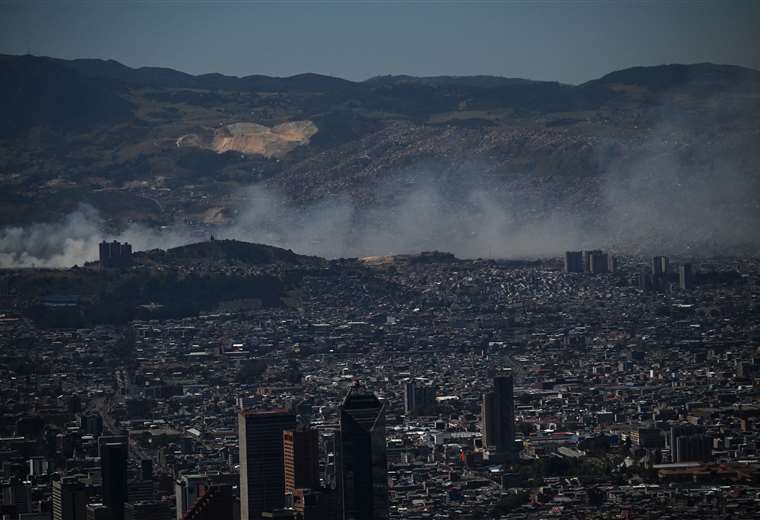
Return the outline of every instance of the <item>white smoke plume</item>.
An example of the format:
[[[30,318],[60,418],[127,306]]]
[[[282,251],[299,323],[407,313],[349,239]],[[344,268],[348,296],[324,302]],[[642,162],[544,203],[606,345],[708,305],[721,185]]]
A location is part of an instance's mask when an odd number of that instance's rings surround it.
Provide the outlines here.
[[[271,244],[301,252],[331,258],[397,254],[436,250],[451,252],[464,258],[546,256],[584,240],[578,231],[579,220],[568,214],[557,213],[536,219],[527,219],[507,202],[480,189],[459,192],[456,201],[431,182],[425,184],[403,195],[395,202],[381,207],[361,208],[345,197],[319,203],[303,210],[290,205],[284,197],[262,187],[251,187],[248,210],[242,212],[238,220],[223,236]]]
[[[290,249],[302,254],[311,254],[330,258],[396,254],[433,250],[448,251],[462,257],[535,257],[551,255],[586,242],[579,230],[580,223],[577,217],[559,212],[539,218],[526,219],[522,211],[515,211],[510,205],[481,189],[460,193],[460,200],[453,200],[430,183],[403,195],[392,205],[367,209],[358,207],[347,197],[340,197],[303,208],[295,206],[277,192],[259,185],[248,189],[248,202],[232,225],[205,230],[206,234],[185,228],[160,230],[133,224],[120,233],[110,234],[103,231],[103,221],[92,207],[82,206],[60,222],[0,229],[0,266],[5,268],[26,267],[69,267],[97,259],[99,242],[103,240],[128,241],[137,250],[171,247],[196,241],[212,232],[218,237],[262,243]]]
[[[304,207],[295,206],[274,190],[257,185],[248,189],[247,202],[231,225],[200,230],[174,228],[161,230],[133,224],[117,234],[104,233],[102,220],[94,209],[85,205],[59,222],[0,229],[0,267],[68,267],[96,259],[100,240],[128,241],[137,250],[171,247],[197,241],[207,234],[288,248],[298,253],[334,258],[411,253],[434,250],[447,251],[463,258],[533,258],[559,255],[564,250],[598,247],[625,253],[659,253],[698,256],[744,252],[757,253],[760,241],[753,231],[760,226],[760,211],[753,195],[758,193],[756,179],[736,175],[683,172],[665,155],[607,177],[601,188],[599,205],[581,209],[571,201],[553,206],[541,201],[541,195],[520,189],[487,190],[490,180],[473,175],[467,181],[446,187],[446,180],[429,174],[418,177],[414,189],[394,194],[393,202],[369,208],[358,207],[347,195]]]
[[[190,240],[189,234],[182,232],[165,233],[159,230],[135,224],[130,225],[122,232],[114,235],[104,232],[104,222],[96,210],[88,205],[81,205],[77,210],[67,215],[60,223],[40,223],[25,227],[8,227],[0,229],[0,268],[20,268],[33,267],[56,268],[78,265],[98,259],[98,244],[103,240],[115,240],[126,241],[132,244],[135,250],[143,250],[161,247],[172,247],[186,243]]]

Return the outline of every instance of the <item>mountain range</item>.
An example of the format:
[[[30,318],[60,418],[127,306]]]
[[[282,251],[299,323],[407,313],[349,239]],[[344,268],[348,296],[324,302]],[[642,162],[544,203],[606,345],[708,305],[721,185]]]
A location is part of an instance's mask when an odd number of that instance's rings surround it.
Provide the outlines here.
[[[704,204],[704,194],[716,192],[710,182],[726,178],[717,191],[730,187],[729,205],[739,209],[741,223],[753,223],[758,211],[746,193],[757,188],[760,153],[760,71],[729,65],[681,64],[628,68],[579,85],[492,76],[380,76],[358,82],[311,73],[282,78],[257,75],[237,77],[214,74],[192,75],[166,68],[131,68],[112,60],[85,59],[67,60],[42,57],[0,55],[0,225],[4,227],[55,221],[84,203],[96,208],[114,230],[132,221],[153,226],[187,222],[210,226],[228,224],[249,208],[246,186],[264,186],[297,208],[339,199],[361,208],[385,207],[430,184],[446,200],[482,190],[521,203],[519,214],[570,209],[593,221],[596,213],[653,194],[655,199],[681,193],[693,204]],[[688,192],[681,183],[698,186],[699,192]]]

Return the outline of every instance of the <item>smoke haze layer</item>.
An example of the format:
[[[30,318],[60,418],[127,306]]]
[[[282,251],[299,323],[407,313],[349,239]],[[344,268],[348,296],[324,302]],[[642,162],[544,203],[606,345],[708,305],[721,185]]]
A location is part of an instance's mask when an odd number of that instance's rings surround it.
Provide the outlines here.
[[[60,222],[0,229],[0,267],[68,267],[96,259],[100,240],[129,241],[135,250],[172,247],[200,240],[210,232],[220,237],[268,244],[328,258],[399,254],[433,250],[447,251],[463,258],[518,258],[556,256],[565,250],[598,247],[621,253],[642,254],[658,253],[703,256],[722,254],[757,254],[760,249],[760,235],[754,232],[760,225],[760,211],[756,196],[760,191],[757,176],[735,171],[732,166],[714,163],[708,168],[684,168],[672,153],[656,153],[655,149],[649,158],[626,163],[600,179],[576,179],[569,182],[553,181],[551,193],[518,175],[506,179],[476,174],[472,165],[466,171],[412,173],[401,182],[389,184],[379,198],[384,204],[360,208],[347,196],[339,196],[304,207],[296,206],[274,189],[258,184],[247,189],[246,202],[232,224],[202,230],[179,227],[160,230],[133,224],[118,233],[104,233],[104,222],[93,208],[83,205]]]
[[[36,267],[58,268],[79,265],[98,259],[98,244],[103,240],[114,240],[126,241],[132,244],[135,250],[173,247],[189,242],[192,238],[183,231],[165,233],[160,230],[134,224],[130,225],[120,233],[111,234],[104,231],[105,223],[97,211],[89,205],[80,205],[79,209],[67,215],[62,221],[55,223],[40,223],[25,227],[7,227],[0,230],[0,267],[5,268]]]

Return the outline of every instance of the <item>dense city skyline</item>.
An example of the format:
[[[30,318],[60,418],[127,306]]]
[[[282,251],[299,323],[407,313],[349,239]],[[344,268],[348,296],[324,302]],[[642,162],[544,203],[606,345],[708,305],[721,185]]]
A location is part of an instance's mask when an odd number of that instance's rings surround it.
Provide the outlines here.
[[[284,0],[0,1],[0,520],[654,520],[758,520],[760,513],[760,132],[760,3],[755,1],[547,0]]]

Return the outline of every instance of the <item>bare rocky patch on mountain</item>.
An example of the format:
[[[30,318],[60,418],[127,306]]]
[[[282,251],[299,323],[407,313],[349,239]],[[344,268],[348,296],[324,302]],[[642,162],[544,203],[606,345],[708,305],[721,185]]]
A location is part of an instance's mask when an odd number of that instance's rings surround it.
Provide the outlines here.
[[[297,146],[306,145],[318,131],[313,122],[307,120],[282,123],[272,127],[268,127],[257,123],[241,122],[229,124],[209,132],[187,134],[177,138],[177,147],[193,147],[213,150],[219,154],[232,151],[248,155],[257,155],[269,158],[282,158]]]

